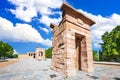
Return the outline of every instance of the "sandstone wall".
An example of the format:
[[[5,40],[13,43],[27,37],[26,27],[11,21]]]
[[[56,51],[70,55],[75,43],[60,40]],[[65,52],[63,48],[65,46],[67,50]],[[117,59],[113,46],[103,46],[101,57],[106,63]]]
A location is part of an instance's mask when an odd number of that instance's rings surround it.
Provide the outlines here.
[[[31,57],[26,54],[20,54],[19,53],[18,58],[33,58]]]

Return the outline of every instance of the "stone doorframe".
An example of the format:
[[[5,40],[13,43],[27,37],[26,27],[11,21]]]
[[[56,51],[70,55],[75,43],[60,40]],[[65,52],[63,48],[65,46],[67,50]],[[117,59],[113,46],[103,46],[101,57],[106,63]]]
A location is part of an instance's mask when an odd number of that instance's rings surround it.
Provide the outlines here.
[[[61,5],[61,10],[63,10],[62,19],[62,20],[58,26],[53,24],[50,25],[50,26],[53,30],[53,41],[52,46],[53,44],[52,57],[52,69],[56,70],[57,71],[66,75],[71,76],[76,74],[76,70],[82,70],[88,72],[93,72],[94,70],[93,64],[93,60],[91,44],[90,27],[92,25],[96,23],[90,19],[83,14],[77,11],[73,8],[67,4],[65,3],[63,3],[62,7]]]

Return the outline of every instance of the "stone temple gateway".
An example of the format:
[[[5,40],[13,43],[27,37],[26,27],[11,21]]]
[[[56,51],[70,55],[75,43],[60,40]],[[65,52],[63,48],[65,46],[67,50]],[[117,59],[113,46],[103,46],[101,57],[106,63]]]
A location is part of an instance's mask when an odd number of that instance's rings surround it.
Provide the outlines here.
[[[76,74],[76,70],[80,70],[88,72],[92,72],[94,71],[93,60],[91,44],[90,27],[91,26],[96,23],[90,19],[83,14],[79,12],[67,4],[65,3],[63,3],[62,7],[61,5],[61,10],[63,10],[62,19],[62,21],[57,25],[51,24],[50,26],[53,30],[53,44],[52,42],[53,47],[52,54],[52,67],[50,67],[54,70],[69,76],[71,76]]]

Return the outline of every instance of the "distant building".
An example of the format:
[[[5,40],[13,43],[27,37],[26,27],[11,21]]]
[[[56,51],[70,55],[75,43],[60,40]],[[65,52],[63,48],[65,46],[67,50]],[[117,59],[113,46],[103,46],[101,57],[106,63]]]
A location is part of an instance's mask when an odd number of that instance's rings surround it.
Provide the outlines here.
[[[35,55],[35,59],[38,60],[44,60],[45,58],[45,50],[41,48],[36,48]]]
[[[28,56],[36,59],[37,60],[44,60],[45,58],[45,50],[41,48],[39,48],[37,47],[35,51],[36,52],[28,52],[27,54]]]
[[[35,58],[35,52],[28,52],[27,55],[32,58]]]
[[[29,52],[26,54],[20,54],[19,53],[18,58],[33,58],[37,60],[45,60],[45,50],[41,48],[39,48],[37,47],[35,51],[36,52]]]
[[[31,58],[26,54],[18,54],[18,58]]]

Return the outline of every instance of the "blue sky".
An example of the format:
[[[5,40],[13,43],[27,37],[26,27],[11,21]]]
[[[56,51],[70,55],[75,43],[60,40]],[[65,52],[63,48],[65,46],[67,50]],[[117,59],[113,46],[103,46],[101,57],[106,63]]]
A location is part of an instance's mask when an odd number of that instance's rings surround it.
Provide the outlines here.
[[[47,49],[47,48],[51,47],[52,41],[52,31],[49,27],[49,24],[52,23],[59,24],[60,20],[61,22],[61,17],[62,11],[59,10],[60,7],[63,2],[65,2],[69,4],[75,8],[79,11],[95,21],[96,23],[95,25],[91,26],[92,46],[94,50],[99,50],[100,48],[99,42],[100,43],[102,42],[101,37],[101,35],[103,35],[105,31],[111,31],[115,26],[120,25],[120,8],[119,6],[120,0],[76,0],[1,0],[0,3],[0,41],[3,41],[8,43],[14,48],[15,52],[17,52],[23,54],[30,51],[34,51],[36,47],[39,47]]]

